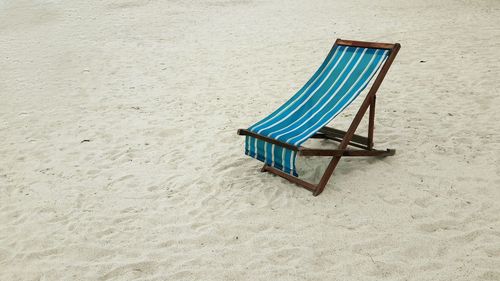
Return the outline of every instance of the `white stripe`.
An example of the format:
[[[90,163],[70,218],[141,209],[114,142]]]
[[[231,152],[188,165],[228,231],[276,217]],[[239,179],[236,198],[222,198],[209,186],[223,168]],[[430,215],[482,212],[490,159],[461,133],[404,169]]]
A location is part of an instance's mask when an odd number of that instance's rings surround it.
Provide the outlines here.
[[[282,159],[281,163],[282,169],[283,171],[285,167],[285,148],[282,148]]]
[[[273,144],[271,144],[271,166],[275,165],[274,164],[274,153],[275,145]]]
[[[359,49],[360,48],[356,48],[354,53],[335,80],[329,88],[329,89],[325,91],[325,92],[321,98],[313,105],[304,114],[294,121],[288,125],[282,128],[267,134],[270,137],[274,134],[285,130],[298,123],[302,119],[307,117],[307,114],[314,110],[317,105],[321,103],[321,102],[324,98],[328,97],[328,93],[337,83],[344,73],[349,67],[350,64],[356,55],[356,54]],[[277,138],[287,133],[289,133],[285,131],[285,132],[281,134],[276,136],[275,138]],[[356,67],[360,60],[358,58],[358,60],[354,67]],[[341,88],[345,82],[347,80],[344,80],[340,87]],[[349,72],[348,77],[348,79],[352,72],[352,69],[350,74]],[[365,48],[365,50],[361,56],[361,59],[365,51],[367,50]],[[323,82],[323,84],[326,80],[326,78]],[[316,90],[316,92],[319,88],[319,86]],[[308,97],[311,98],[312,96]]]
[[[335,64],[331,69],[327,75],[327,77],[323,80],[319,86],[315,88],[313,92],[299,105],[287,115],[277,122],[271,124],[264,128],[258,130],[257,133],[261,133],[262,131],[279,124],[289,117],[290,115],[294,113],[302,107],[306,102],[312,98],[312,97],[319,89],[325,82],[335,69],[338,64],[341,60],[345,53],[348,48],[344,48],[342,53],[340,57]],[[292,103],[284,109],[278,114],[277,114],[272,118],[262,124],[258,125],[260,126],[276,118],[279,114],[284,113],[286,109],[287,109],[296,102],[304,95],[305,95],[310,88],[317,80],[322,75],[318,75],[313,83],[311,83],[307,89]],[[332,56],[332,58],[328,64],[329,65],[333,60],[334,56]],[[326,66],[324,70],[328,69],[327,68]],[[337,51],[336,49],[335,54]]]
[[[364,49],[363,52],[358,59],[355,64],[339,86],[331,96],[329,92],[333,89],[334,85],[333,83],[330,88],[329,88],[324,96],[325,97],[330,96],[327,101],[322,104],[320,108],[316,110],[314,107],[319,104],[319,102],[324,99],[322,98],[307,112],[310,112],[313,108],[315,112],[304,121],[300,125],[289,131],[286,131],[273,138],[277,139],[286,134],[293,132],[297,130],[301,127],[305,125],[308,121],[315,117],[320,111],[328,105],[328,104],[336,95],[342,88],[345,83],[347,82],[354,71],[361,61],[367,49]],[[305,115],[303,116],[286,127],[289,127],[297,123],[303,119],[303,117],[308,117]],[[271,134],[268,135],[271,136]],[[355,56],[354,54],[353,57]]]
[[[255,142],[254,140],[254,155],[256,159],[257,157],[257,145],[258,139],[254,138]]]
[[[315,124],[311,126],[311,128],[315,127],[322,119],[335,109],[336,106],[340,103],[342,99],[348,95],[344,95],[344,97],[340,100],[333,106],[331,110],[326,113],[321,117],[318,120]],[[367,67],[355,82],[346,93],[350,92],[354,86],[358,83],[360,79],[365,73],[373,62],[375,56],[374,56]],[[379,61],[377,65],[371,73],[369,77],[373,77],[372,76],[378,69],[381,63],[386,59],[384,58],[386,50],[383,55],[381,60]],[[332,119],[336,117],[355,97],[355,95],[354,94],[346,104],[345,102],[345,106],[334,115]],[[308,131],[306,130],[300,134],[287,140],[287,142],[302,135]],[[295,143],[299,143],[308,138],[309,138],[310,133]],[[361,87],[362,88],[372,79],[367,79]]]
[[[266,163],[267,157],[267,142],[264,142],[264,163]]]

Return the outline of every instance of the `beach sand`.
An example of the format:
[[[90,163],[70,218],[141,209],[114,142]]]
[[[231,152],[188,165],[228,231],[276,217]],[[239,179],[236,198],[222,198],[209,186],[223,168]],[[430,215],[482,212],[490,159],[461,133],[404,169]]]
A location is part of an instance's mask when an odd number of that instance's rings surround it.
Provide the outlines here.
[[[48,1],[0,0],[0,280],[429,280],[500,280],[500,11],[500,1],[415,1],[250,1],[143,1]],[[266,116],[298,90],[319,66],[336,38],[401,43],[402,48],[378,93],[375,138],[376,148],[397,148],[397,155],[381,159],[342,159],[324,192],[318,197],[278,177],[259,171],[261,163],[243,155],[244,139],[235,133]],[[299,157],[298,168],[302,177],[317,182],[329,159]],[[360,101],[331,123],[334,127],[347,128]],[[365,120],[358,133],[367,132]]]

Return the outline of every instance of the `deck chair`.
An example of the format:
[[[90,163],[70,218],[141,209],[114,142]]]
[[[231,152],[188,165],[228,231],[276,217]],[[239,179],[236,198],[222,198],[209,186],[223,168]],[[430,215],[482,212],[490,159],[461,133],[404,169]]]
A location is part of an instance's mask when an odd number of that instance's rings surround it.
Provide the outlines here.
[[[343,156],[391,156],[395,154],[395,149],[379,150],[373,148],[374,125],[376,93],[398,52],[401,44],[378,43],[337,39],[325,60],[308,82],[288,101],[268,116],[247,129],[239,129],[237,133],[245,136],[245,154],[264,162],[261,172],[269,172],[282,177],[308,190],[312,191],[314,196],[319,195],[324,189],[338,163]],[[332,158],[318,184],[314,184],[298,178],[295,163],[297,155],[306,156],[326,156]],[[347,131],[344,131],[325,126],[349,105],[367,86],[378,71],[378,74]],[[308,138],[320,138],[339,142],[338,149],[314,149],[301,146]],[[357,127],[369,108],[368,137],[355,134]],[[347,149],[348,145],[360,149]]]

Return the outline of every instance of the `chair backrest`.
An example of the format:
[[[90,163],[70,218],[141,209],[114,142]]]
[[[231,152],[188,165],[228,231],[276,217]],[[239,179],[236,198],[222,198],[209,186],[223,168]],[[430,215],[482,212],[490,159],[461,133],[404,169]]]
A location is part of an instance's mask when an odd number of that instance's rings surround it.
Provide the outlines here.
[[[304,142],[313,134],[327,124],[340,113],[364,90],[379,68],[386,60],[390,52],[388,48],[378,48],[335,44],[323,63],[306,84],[288,101],[270,115],[249,128],[249,130],[298,146]]]

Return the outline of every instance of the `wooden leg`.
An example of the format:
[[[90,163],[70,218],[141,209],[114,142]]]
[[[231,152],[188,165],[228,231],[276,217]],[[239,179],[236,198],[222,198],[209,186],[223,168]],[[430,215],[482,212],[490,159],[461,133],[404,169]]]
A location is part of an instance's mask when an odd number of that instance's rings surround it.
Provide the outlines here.
[[[349,150],[345,151],[343,156],[363,157],[368,157],[370,156],[375,157],[380,157],[391,156],[395,155],[396,150],[394,149],[380,150],[371,149],[373,150]]]
[[[374,95],[370,104],[369,111],[369,117],[368,136],[368,141],[367,145],[369,150],[371,150],[373,147],[374,140],[373,142],[374,134],[374,129],[375,111],[376,95]]]
[[[310,191],[314,192],[316,189],[316,185],[313,184],[302,180],[298,178],[291,175],[285,173],[275,168],[270,166],[264,165],[263,170],[269,172],[286,179],[291,182],[296,184]]]
[[[266,172],[266,170],[267,164],[264,164],[260,171],[262,172]]]
[[[322,193],[331,176],[332,175],[334,170],[339,162],[341,158],[340,156],[335,156],[337,157],[333,157],[323,175],[319,183],[313,193],[314,196],[317,196]]]
[[[350,156],[355,157],[378,156],[391,156],[395,154],[395,149],[379,150],[374,149],[368,150],[352,150],[348,149],[344,150],[336,149],[304,149],[300,151],[300,155],[303,156]]]

